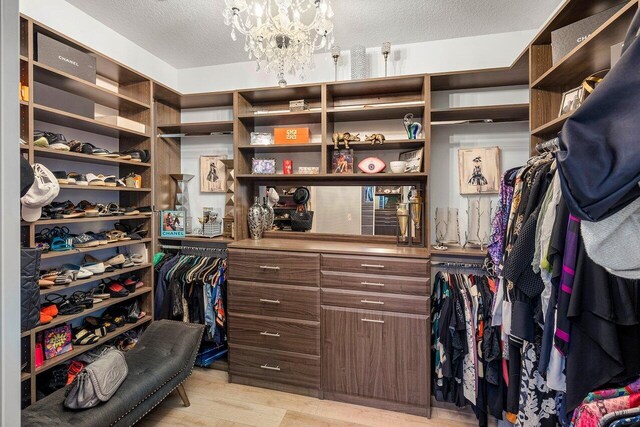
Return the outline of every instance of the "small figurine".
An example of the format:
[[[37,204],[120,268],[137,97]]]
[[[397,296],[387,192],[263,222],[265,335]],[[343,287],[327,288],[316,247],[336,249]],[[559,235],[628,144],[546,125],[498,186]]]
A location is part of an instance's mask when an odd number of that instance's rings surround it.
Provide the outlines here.
[[[370,141],[372,145],[376,144],[383,144],[386,139],[384,135],[379,133],[375,133],[370,135],[366,135],[365,138],[366,141]]]
[[[334,149],[339,149],[339,143],[344,143],[345,149],[349,149],[349,142],[357,141],[361,141],[359,134],[351,135],[349,132],[341,133],[337,132],[333,134]]]
[[[407,113],[404,117],[403,123],[409,139],[417,139],[420,134],[422,130],[422,124],[413,121],[414,115],[411,113]]]

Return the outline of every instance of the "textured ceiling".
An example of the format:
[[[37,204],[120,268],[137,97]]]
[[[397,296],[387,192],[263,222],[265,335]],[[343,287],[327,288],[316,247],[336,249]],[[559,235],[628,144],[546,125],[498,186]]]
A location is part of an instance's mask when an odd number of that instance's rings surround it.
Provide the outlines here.
[[[356,44],[362,44],[368,47],[380,46],[384,41],[401,44],[534,29],[539,28],[562,0],[537,0],[533,8],[531,0],[332,0],[336,43],[346,49]],[[224,25],[222,15],[224,0],[66,0],[71,4],[98,20],[176,68],[186,68],[245,61],[247,57],[240,38],[234,43],[229,36],[230,28]]]

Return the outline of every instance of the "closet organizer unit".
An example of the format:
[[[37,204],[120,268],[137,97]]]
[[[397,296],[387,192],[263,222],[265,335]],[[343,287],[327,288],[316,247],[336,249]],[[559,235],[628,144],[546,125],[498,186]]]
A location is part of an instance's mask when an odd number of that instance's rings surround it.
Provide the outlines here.
[[[154,183],[153,170],[154,149],[151,136],[152,114],[151,80],[129,68],[76,42],[57,32],[22,15],[20,21],[20,70],[21,84],[29,87],[29,100],[20,100],[20,136],[27,144],[20,147],[21,154],[32,163],[41,163],[53,170],[59,170],[111,174],[122,177],[134,172],[142,177],[142,188],[127,188],[62,185],[57,201],[70,200],[76,204],[84,199],[103,203],[114,202],[123,207],[153,206]],[[29,390],[31,402],[36,401],[36,379],[40,374],[138,326],[146,325],[153,317],[153,273],[149,257],[142,264],[75,281],[70,284],[41,290],[42,298],[51,293],[69,294],[94,287],[103,279],[112,278],[124,273],[134,273],[146,284],[126,297],[108,299],[78,314],[57,316],[51,323],[21,333],[23,349],[28,348],[27,366],[21,372],[22,387]],[[72,351],[47,360],[40,367],[35,368],[35,354],[36,334],[55,326],[67,323],[80,324],[86,315],[99,315],[102,310],[115,304],[139,300],[141,309],[148,315],[134,324],[128,324],[111,332],[94,345],[74,346]],[[117,242],[90,248],[58,252],[52,251],[42,254],[42,268],[58,267],[66,263],[79,263],[87,253],[104,260],[120,251],[127,251],[129,246],[141,244],[146,247],[146,255],[150,254],[155,220],[152,215],[106,216],[75,219],[49,219],[21,224],[21,242],[23,247],[35,247],[35,235],[44,228],[67,227],[75,233],[113,229],[115,221],[133,226],[141,225],[151,233],[147,238]],[[37,61],[37,34],[41,34],[86,53],[96,58],[97,75],[117,83],[117,90],[110,90]],[[91,143],[97,138],[114,151],[123,151],[127,149],[148,149],[152,160],[147,163],[116,159],[33,146],[34,130],[50,131],[64,134],[68,140],[75,139]],[[62,102],[54,102],[57,96],[71,97],[115,110],[119,116],[144,124],[145,132],[129,129],[66,110]]]

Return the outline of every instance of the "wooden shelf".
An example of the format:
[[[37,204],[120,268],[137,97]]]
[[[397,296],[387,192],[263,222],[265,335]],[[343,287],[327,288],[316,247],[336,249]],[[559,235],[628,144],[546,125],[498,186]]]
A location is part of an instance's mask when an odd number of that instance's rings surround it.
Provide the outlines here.
[[[28,60],[27,56],[21,54],[20,57],[19,55],[21,61],[23,61],[28,62]]]
[[[494,105],[482,106],[460,107],[444,109],[431,109],[431,123],[441,121],[457,121],[480,120],[491,120],[495,122],[504,121],[525,121],[529,120],[529,103],[521,104]]]
[[[29,102],[28,101],[20,100],[19,103],[20,101],[20,105],[25,106],[29,106]]]
[[[397,140],[387,140],[382,144],[371,144],[371,142],[363,141],[357,142],[350,142],[349,146],[355,150],[359,151],[370,150],[378,151],[382,150],[395,149],[403,150],[404,149],[409,150],[423,147],[426,139],[399,139]],[[327,141],[328,149],[330,150],[334,150],[334,143],[331,141]],[[340,145],[338,149],[344,149],[344,145]]]
[[[424,75],[409,75],[407,76],[401,76],[361,79],[363,80],[351,80],[327,83],[327,91],[330,96],[334,98],[351,98],[356,97],[369,98],[375,96],[404,94],[411,93],[416,94],[421,96],[424,86]]]
[[[82,345],[74,346],[73,350],[48,360],[45,360],[42,366],[36,368],[35,373],[37,375],[43,372],[82,354],[119,336],[128,331],[143,325],[152,320],[151,316],[148,313],[146,316],[134,324],[126,324],[123,326],[108,334],[97,342],[89,345]]]
[[[424,102],[418,102],[405,105],[386,105],[382,106],[372,105],[367,105],[363,107],[337,108],[328,108],[327,111],[329,122],[363,121],[384,120],[391,120],[396,119],[401,123],[404,116],[409,113],[413,114],[416,120],[421,119],[424,115],[425,106]]]
[[[67,323],[77,319],[85,317],[95,312],[122,302],[124,302],[145,294],[150,293],[152,289],[151,284],[145,284],[145,286],[136,290],[136,291],[124,297],[118,298],[111,297],[99,303],[94,304],[92,308],[84,309],[82,312],[70,315],[59,315],[53,319],[50,323],[38,326],[28,331],[23,332],[21,336],[23,337],[43,331],[55,326]]]
[[[322,86],[319,84],[302,84],[298,85],[289,85],[284,88],[278,87],[274,87],[251,89],[247,89],[239,91],[240,96],[252,104],[285,104],[292,100],[304,99],[308,102],[312,100],[320,100],[321,96],[321,90]]]
[[[225,132],[233,132],[233,120],[229,121],[219,121],[205,122],[185,123],[158,125],[158,128],[162,130],[162,134],[175,134],[188,133],[201,134],[205,135],[210,133]]]
[[[73,161],[77,161],[95,164],[118,165],[122,164],[124,165],[137,166],[147,168],[151,167],[150,163],[137,162],[129,160],[121,160],[88,154],[57,150],[41,147],[34,147],[34,152],[36,157],[54,158],[59,159]]]
[[[469,257],[475,257],[484,258],[487,254],[487,249],[483,250],[471,248],[463,248],[459,246],[454,246],[450,247],[446,250],[435,250],[432,245],[431,250],[431,257],[452,257],[450,256],[460,257],[464,256]]]
[[[610,50],[612,45],[623,41],[634,14],[638,7],[637,2],[633,1],[627,4],[606,22],[591,34],[589,38],[581,43],[531,84],[531,88],[541,88],[573,86],[578,86],[583,79],[596,72],[610,67]]]
[[[72,128],[111,137],[142,137],[149,138],[148,134],[139,132],[96,120],[42,105],[34,104],[34,120],[40,121]]]
[[[170,105],[180,109],[202,108],[211,107],[227,107],[232,108],[233,104],[233,91],[186,94],[182,94],[157,82],[153,82],[154,89],[153,93],[156,100],[162,103]]]
[[[306,143],[302,144],[298,143],[294,143],[290,144],[284,144],[262,145],[249,145],[237,146],[242,151],[255,151],[257,150],[265,152],[307,152],[320,151],[322,144],[318,143]]]
[[[187,242],[210,243],[217,243],[215,244],[224,243],[230,243],[234,242],[234,239],[228,238],[221,236],[216,237],[212,238],[200,237],[188,236],[183,238],[181,237],[158,237],[158,240],[174,241],[181,242]]]
[[[402,173],[398,174],[392,173],[383,173],[373,174],[355,173],[353,174],[320,174],[310,175],[294,174],[290,175],[278,174],[274,175],[252,174],[240,174],[235,177],[240,180],[247,180],[259,182],[280,181],[304,181],[308,182],[331,181],[353,182],[368,181],[398,181],[403,182],[424,180],[429,176],[425,173]]]
[[[124,108],[131,109],[150,109],[150,105],[124,95],[109,90],[65,72],[56,69],[47,65],[38,62],[34,62],[33,67],[34,77],[34,81],[89,99],[99,104],[119,110]]]
[[[148,243],[152,241],[151,237],[139,240],[131,240],[123,241],[115,243],[88,248],[83,248],[73,249],[65,251],[51,251],[42,254],[41,258],[46,259],[55,258],[99,251],[102,250],[121,247],[134,245],[139,244]]]
[[[238,117],[242,122],[256,126],[283,126],[299,124],[309,124],[320,123],[322,114],[321,111],[296,111],[294,112],[279,112],[259,114],[240,114]]]
[[[127,268],[119,269],[112,272],[96,275],[94,275],[86,279],[78,280],[66,285],[58,285],[45,289],[41,288],[40,295],[45,295],[51,293],[63,292],[86,284],[99,281],[105,279],[114,277],[148,268],[152,266],[151,262]]]
[[[547,123],[532,130],[531,134],[535,136],[551,135],[555,134],[561,130],[564,124],[573,113],[574,112],[564,113],[563,115],[552,120]]]
[[[30,223],[22,222],[22,225],[28,225],[32,224],[36,226],[51,225],[58,225],[80,223],[92,223],[114,221],[132,220],[147,219],[151,219],[152,215],[112,215],[110,216],[84,217],[65,219],[50,219],[40,220]]]
[[[84,190],[110,191],[135,192],[149,192],[152,190],[149,188],[144,188],[122,187],[95,186],[86,185],[88,186],[81,185],[69,184],[61,184],[60,187],[61,189]]]
[[[21,372],[21,382],[28,380],[30,380],[31,376],[32,375],[28,372]]]
[[[528,51],[510,67],[476,70],[431,74],[431,91],[446,91],[468,89],[525,85],[529,85],[528,60]]]

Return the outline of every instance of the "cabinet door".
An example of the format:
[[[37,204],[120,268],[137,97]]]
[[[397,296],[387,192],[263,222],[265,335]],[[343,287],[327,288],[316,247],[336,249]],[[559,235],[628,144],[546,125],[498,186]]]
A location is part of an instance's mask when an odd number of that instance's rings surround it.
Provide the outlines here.
[[[428,316],[393,313],[322,306],[323,344],[322,348],[323,382],[323,391],[328,392],[420,406],[427,406],[429,396],[429,320]]]

